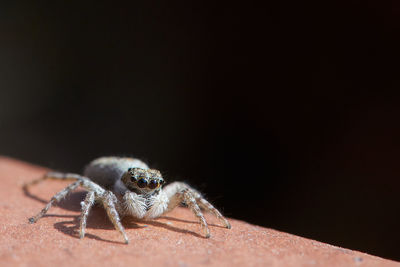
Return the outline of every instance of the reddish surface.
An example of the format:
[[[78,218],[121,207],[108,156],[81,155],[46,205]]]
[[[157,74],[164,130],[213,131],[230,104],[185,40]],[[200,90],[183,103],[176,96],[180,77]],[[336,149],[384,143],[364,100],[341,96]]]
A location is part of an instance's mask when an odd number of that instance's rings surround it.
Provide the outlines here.
[[[220,227],[216,219],[207,214],[212,237],[207,239],[201,237],[198,224],[191,213],[183,208],[179,208],[164,217],[154,221],[134,223],[124,220],[131,243],[127,245],[123,244],[121,237],[108,220],[102,208],[96,206],[89,218],[86,238],[81,240],[77,237],[77,225],[80,206],[79,203],[84,196],[83,192],[75,192],[57,207],[52,208],[48,215],[35,224],[28,224],[28,218],[38,212],[49,198],[66,184],[49,181],[32,187],[29,194],[25,194],[21,188],[23,183],[41,176],[46,169],[6,158],[0,158],[0,260],[1,266],[102,266],[106,265],[113,266],[229,266],[400,266],[400,263],[315,241],[270,229],[252,225],[241,221],[230,219],[232,226],[231,230]]]

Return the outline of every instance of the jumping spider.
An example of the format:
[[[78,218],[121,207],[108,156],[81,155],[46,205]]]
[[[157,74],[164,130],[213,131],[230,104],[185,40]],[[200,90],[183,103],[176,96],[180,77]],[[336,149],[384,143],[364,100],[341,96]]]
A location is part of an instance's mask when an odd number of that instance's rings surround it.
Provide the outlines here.
[[[181,182],[174,182],[162,188],[165,182],[159,170],[151,169],[143,162],[137,159],[131,158],[107,157],[102,157],[92,161],[85,169],[83,176],[77,174],[54,172],[49,172],[41,178],[33,181],[25,185],[26,190],[28,186],[36,184],[46,179],[65,180],[74,180],[74,182],[53,196],[46,206],[35,216],[29,219],[29,223],[35,223],[50,209],[54,202],[58,202],[75,189],[80,186],[88,191],[85,200],[81,202],[82,210],[80,218],[80,238],[84,238],[87,218],[91,208],[95,202],[100,202],[105,209],[109,218],[115,227],[122,235],[126,243],[130,242],[120,221],[120,217],[129,216],[140,219],[151,219],[156,218],[170,211],[182,203],[185,203],[192,211],[198,219],[206,237],[210,237],[209,228],[200,208],[211,212],[223,223],[226,228],[230,229],[231,225],[221,213],[206,200],[202,197],[200,193],[186,184]]]

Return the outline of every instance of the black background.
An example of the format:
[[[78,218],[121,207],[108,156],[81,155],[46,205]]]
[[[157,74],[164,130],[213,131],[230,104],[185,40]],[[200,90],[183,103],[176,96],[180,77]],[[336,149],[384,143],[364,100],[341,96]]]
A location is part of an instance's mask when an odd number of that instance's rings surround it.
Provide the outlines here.
[[[399,50],[400,8],[396,1],[278,1],[259,3],[248,1],[164,1],[133,1],[128,4],[89,2],[63,4],[54,2],[1,4],[0,67],[0,153],[60,170],[79,172],[85,164],[95,157],[105,155],[129,155],[141,158],[164,173],[167,180],[185,180],[204,192],[226,215],[253,223],[345,247],[399,260],[400,221],[399,108]]]

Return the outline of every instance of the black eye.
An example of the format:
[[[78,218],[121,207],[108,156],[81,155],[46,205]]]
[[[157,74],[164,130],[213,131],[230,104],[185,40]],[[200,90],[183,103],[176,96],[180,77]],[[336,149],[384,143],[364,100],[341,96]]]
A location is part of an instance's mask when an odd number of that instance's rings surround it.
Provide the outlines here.
[[[147,181],[145,179],[141,178],[142,179],[139,179],[137,183],[138,187],[143,188],[147,186]]]
[[[137,180],[138,179],[134,176],[131,176],[131,180],[132,182],[136,182]]]
[[[166,182],[163,180],[158,181],[160,182],[160,185],[162,185]]]
[[[157,180],[151,180],[149,184],[149,188],[152,189],[154,189],[158,187],[158,183]]]

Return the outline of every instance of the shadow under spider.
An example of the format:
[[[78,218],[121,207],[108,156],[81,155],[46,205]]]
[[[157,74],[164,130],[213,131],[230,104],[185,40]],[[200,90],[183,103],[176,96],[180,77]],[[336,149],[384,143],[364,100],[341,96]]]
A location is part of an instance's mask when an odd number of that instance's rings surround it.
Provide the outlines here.
[[[163,228],[167,230],[173,231],[178,233],[189,234],[190,234],[196,237],[207,239],[206,237],[201,235],[197,233],[192,231],[179,228],[169,225],[165,223],[160,222],[156,220],[153,220],[149,221],[143,221],[143,223],[157,227],[159,227]]]
[[[177,218],[168,216],[162,216],[156,219],[163,219],[171,221],[175,221],[180,222],[194,224],[199,224],[199,222],[197,221],[191,221]],[[212,224],[207,222],[208,226],[211,226],[221,228],[225,228],[227,227],[215,224]]]
[[[71,221],[67,221],[59,222],[54,224],[54,228],[63,233],[77,239],[80,239],[79,234],[79,229],[78,224],[79,226],[79,221],[78,216],[74,216],[74,219]],[[117,244],[125,244],[125,242],[119,241],[121,242],[110,240],[104,239],[98,236],[89,233],[85,233],[85,238],[95,239],[96,240],[106,242]],[[72,227],[67,225],[72,224]]]
[[[71,217],[74,219],[70,221],[66,221],[58,222],[54,224],[54,228],[63,233],[74,238],[79,239],[80,239],[79,234],[79,216],[63,216],[51,215],[49,216],[62,217]],[[117,241],[105,239],[93,234],[86,232],[84,238],[94,239],[98,241],[101,241],[116,244],[125,244],[125,242],[123,241]],[[93,228],[102,229],[114,229],[114,228],[111,223],[108,223],[112,225],[106,225],[106,227],[102,227],[105,225],[100,225],[102,224],[97,221],[94,225],[93,222],[89,224],[89,220],[88,222],[87,229],[90,228],[95,229]],[[129,228],[143,228],[145,227],[141,226],[135,224],[131,224]]]
[[[122,219],[123,226],[127,229],[138,229],[145,228],[149,225],[162,228],[179,233],[188,234],[201,238],[205,238],[205,237],[195,232],[188,230],[186,230],[169,225],[165,223],[154,220],[145,221],[143,220],[133,221],[131,217],[126,217]],[[88,219],[87,224],[87,229],[96,229],[111,230],[115,230],[113,225],[107,216],[107,215],[103,208],[99,207],[93,207],[91,214]],[[43,217],[69,217],[74,219],[70,221],[66,221],[58,222],[54,224],[54,228],[61,232],[65,234],[73,237],[79,239],[79,216],[69,215],[58,215],[50,214]],[[100,241],[113,243],[118,244],[126,244],[123,242],[115,241],[104,239],[98,236],[92,234],[89,232],[85,232],[85,238],[89,238],[94,239]],[[145,225],[140,225],[136,223],[142,223]]]

